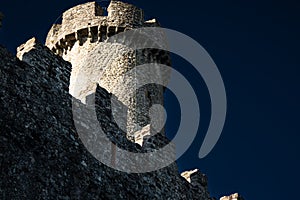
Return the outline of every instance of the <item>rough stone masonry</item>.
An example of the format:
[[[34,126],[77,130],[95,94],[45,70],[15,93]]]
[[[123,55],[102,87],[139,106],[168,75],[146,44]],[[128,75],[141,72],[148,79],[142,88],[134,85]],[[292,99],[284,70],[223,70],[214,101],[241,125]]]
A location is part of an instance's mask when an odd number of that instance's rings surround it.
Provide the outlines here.
[[[89,99],[95,97],[97,118],[104,130],[106,135],[114,144],[123,149],[139,153],[148,152],[166,145],[170,141],[166,138],[163,130],[155,135],[146,137],[141,140],[133,142],[113,119],[110,99],[114,96],[118,97],[115,108],[119,112],[130,106],[129,118],[132,122],[126,122],[126,127],[134,133],[134,129],[129,126],[139,123],[145,127],[140,133],[149,130],[149,121],[146,111],[154,100],[162,102],[162,96],[163,88],[151,86],[145,88],[139,93],[144,94],[154,93],[147,101],[146,107],[137,99],[129,100],[123,97],[126,93],[126,83],[122,89],[114,88],[114,77],[134,67],[131,62],[146,62],[144,56],[161,63],[170,64],[167,53],[155,51],[136,52],[121,45],[106,44],[105,40],[118,32],[144,26],[158,26],[157,20],[143,21],[143,11],[133,6],[117,1],[112,1],[108,10],[108,16],[103,16],[103,9],[94,2],[88,3],[74,7],[64,13],[62,24],[53,26],[48,35],[46,47],[33,38],[18,48],[17,57],[8,52],[5,48],[0,46],[0,161],[0,199],[200,199],[207,200],[212,199],[208,193],[207,182],[207,177],[198,170],[183,173],[183,177],[179,174],[176,163],[162,169],[147,173],[126,173],[112,169],[101,163],[88,152],[85,147],[74,124],[77,120],[81,120],[83,129],[97,131],[86,112],[90,109]],[[97,88],[89,88],[90,80],[86,80],[84,87],[78,89],[72,87],[75,78],[80,72],[91,76],[93,72],[102,73],[101,69],[93,68],[92,63],[88,67],[81,62],[96,46],[103,50],[95,57],[90,58],[105,63],[109,69],[101,80],[95,80]],[[72,107],[72,99],[79,116],[86,116],[82,119],[73,118]],[[111,155],[108,159],[116,165],[121,161],[115,155]],[[222,199],[241,199],[238,193]],[[133,121],[138,115],[142,120]]]
[[[122,44],[107,42],[108,38],[122,32],[137,28],[153,26],[158,26],[156,20],[145,21],[143,12],[144,11],[132,5],[118,1],[112,1],[107,9],[108,15],[103,17],[104,12],[100,5],[94,2],[87,3],[76,6],[64,12],[62,16],[62,23],[53,25],[47,37],[46,44],[54,53],[61,56],[72,64],[72,69],[70,87],[70,94],[84,102],[87,95],[95,91],[96,83],[98,83],[108,91],[112,93],[127,106],[128,110],[127,125],[123,128],[127,130],[128,136],[134,141],[134,134],[142,128],[150,124],[149,109],[154,103],[163,105],[163,87],[156,85],[149,85],[139,89],[138,93],[133,98],[129,96],[133,89],[133,85],[137,80],[134,74],[127,76],[125,80],[119,78],[134,67],[148,62],[164,64],[170,65],[169,55],[165,52],[153,49],[150,51],[138,51],[126,46]],[[170,72],[163,72],[158,70],[155,74],[166,82]],[[164,43],[162,39],[157,42]]]

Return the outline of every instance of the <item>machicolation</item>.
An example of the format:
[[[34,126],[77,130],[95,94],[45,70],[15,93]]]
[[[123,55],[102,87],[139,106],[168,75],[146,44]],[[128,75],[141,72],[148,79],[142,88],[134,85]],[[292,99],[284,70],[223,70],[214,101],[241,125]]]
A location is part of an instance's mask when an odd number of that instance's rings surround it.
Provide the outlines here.
[[[124,31],[135,28],[151,26],[156,26],[159,24],[154,20],[144,21],[144,15],[143,10],[129,4],[118,1],[111,1],[111,2],[107,10],[108,12],[108,16],[104,16],[104,11],[102,7],[95,2],[90,2],[76,6],[64,12],[62,17],[63,19],[61,24],[54,24],[48,34],[46,41],[46,45],[53,51],[60,55],[71,49],[76,41],[79,41],[81,45],[88,40],[93,43],[98,41],[103,42],[109,37]]]

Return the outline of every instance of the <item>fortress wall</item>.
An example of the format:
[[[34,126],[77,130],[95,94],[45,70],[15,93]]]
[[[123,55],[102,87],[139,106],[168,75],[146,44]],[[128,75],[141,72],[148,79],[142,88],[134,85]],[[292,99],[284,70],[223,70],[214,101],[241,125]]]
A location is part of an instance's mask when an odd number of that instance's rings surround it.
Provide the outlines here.
[[[32,38],[17,48],[17,57],[24,62],[33,67],[40,73],[39,75],[48,79],[52,79],[56,84],[55,88],[60,88],[67,91],[70,83],[69,79],[71,74],[71,64],[60,57],[56,55],[43,45],[35,38]]]
[[[79,197],[86,199],[205,199],[210,199],[208,191],[204,188],[197,188],[185,181],[178,173],[176,162],[162,169],[147,173],[134,173],[130,174],[118,171],[103,164],[94,158],[86,149],[78,135],[78,129],[74,125],[74,120],[81,116],[80,120],[88,130],[97,131],[88,117],[84,117],[89,108],[89,104],[85,105],[74,99],[68,93],[68,89],[60,85],[65,84],[70,73],[71,65],[32,38],[18,49],[18,56],[22,61],[10,54],[7,50],[0,46],[0,81],[2,86],[0,92],[2,96],[0,100],[1,115],[0,122],[1,132],[0,143],[3,150],[0,156],[2,164],[0,188],[4,199],[18,199],[22,197],[29,199],[56,199],[75,199]],[[124,134],[118,127],[111,117],[110,94],[103,88],[97,87],[96,97],[97,105],[96,109],[98,118],[104,129],[107,136],[121,148],[135,152],[148,152],[169,142],[167,138],[162,135],[158,135],[145,139],[142,147],[127,140]],[[124,166],[124,162],[118,156],[120,152],[116,151],[115,157],[109,157],[117,166]],[[117,111],[122,110],[123,104],[117,101]],[[76,108],[75,116],[72,110],[72,100]],[[158,160],[148,160],[153,164]],[[108,150],[102,148],[102,152]]]

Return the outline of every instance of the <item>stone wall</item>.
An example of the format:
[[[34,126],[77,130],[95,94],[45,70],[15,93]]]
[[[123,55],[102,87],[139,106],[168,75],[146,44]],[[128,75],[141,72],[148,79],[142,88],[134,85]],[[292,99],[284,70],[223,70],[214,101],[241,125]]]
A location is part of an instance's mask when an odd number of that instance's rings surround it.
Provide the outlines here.
[[[72,113],[72,97],[68,92],[68,86],[71,69],[71,65],[39,43],[35,39],[31,39],[27,44],[20,47],[18,55],[23,61],[13,56],[0,46],[0,97],[0,161],[1,165],[0,176],[0,199],[7,199],[149,199],[201,199],[206,200],[211,199],[205,187],[197,187],[189,183],[179,175],[175,163],[165,168],[152,172],[140,174],[129,174],[112,169],[96,160],[86,149],[82,142],[75,127],[73,117],[89,109],[89,95],[85,105],[73,98],[74,106],[78,108],[78,113]],[[102,88],[98,86],[94,95],[96,100],[96,107],[98,119],[108,137],[121,148],[136,152],[147,152],[164,145],[169,142],[163,135],[159,134],[144,140],[143,147],[128,141],[124,132],[118,128],[111,115],[110,99],[112,95]],[[83,119],[82,126],[90,130],[95,130],[88,117]],[[108,158],[117,165],[122,163],[117,156]],[[124,106],[120,101],[116,107],[121,112]]]

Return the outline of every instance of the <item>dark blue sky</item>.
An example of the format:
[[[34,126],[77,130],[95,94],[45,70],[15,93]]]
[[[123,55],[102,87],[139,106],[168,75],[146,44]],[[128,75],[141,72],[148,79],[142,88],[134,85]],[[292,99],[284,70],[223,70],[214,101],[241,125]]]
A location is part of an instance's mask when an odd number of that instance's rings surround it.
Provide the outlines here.
[[[209,53],[219,68],[225,84],[228,102],[228,110],[226,122],[221,138],[214,149],[206,158],[199,160],[197,155],[204,136],[209,117],[209,98],[204,84],[200,76],[194,75],[192,67],[180,59],[175,57],[173,63],[176,68],[188,77],[196,91],[201,102],[202,118],[199,134],[189,151],[177,162],[181,170],[197,167],[208,175],[210,193],[217,197],[221,195],[238,191],[247,199],[252,200],[281,199],[297,199],[300,176],[299,143],[300,83],[299,79],[300,69],[299,53],[300,35],[300,4],[296,1],[271,1],[267,0],[237,1],[230,0],[224,1],[165,1],[141,1],[125,0],[144,9],[149,17],[156,16],[164,27],[174,29],[188,35],[200,43]],[[5,46],[13,53],[18,45],[35,36],[43,42],[49,29],[63,11],[73,6],[87,1],[72,0],[64,1],[42,0],[31,0],[23,1],[12,0],[0,2],[0,10],[6,15],[0,33],[0,44]],[[173,124],[168,124],[167,130],[174,131]],[[175,104],[170,95],[170,109]],[[175,114],[171,120],[177,121]]]

